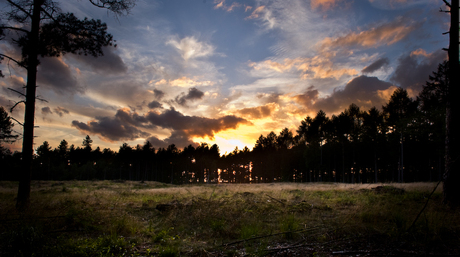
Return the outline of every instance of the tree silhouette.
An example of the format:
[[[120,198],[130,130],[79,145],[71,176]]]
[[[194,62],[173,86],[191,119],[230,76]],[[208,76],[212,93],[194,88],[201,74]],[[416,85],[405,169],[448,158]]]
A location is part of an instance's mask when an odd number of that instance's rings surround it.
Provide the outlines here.
[[[82,146],[83,146],[85,151],[89,151],[89,153],[92,149],[92,145],[93,141],[90,137],[88,134],[82,142]]]
[[[7,31],[14,31],[18,36],[14,41],[22,50],[22,60],[16,60],[1,53],[2,58],[8,58],[27,70],[27,80],[25,98],[25,108],[23,142],[23,167],[18,190],[17,203],[17,209],[24,209],[28,207],[30,199],[30,184],[32,169],[36,90],[37,68],[39,64],[38,57],[51,57],[69,53],[92,55],[96,57],[103,54],[102,47],[112,45],[112,36],[106,32],[107,26],[99,20],[78,19],[71,13],[61,13],[57,2],[46,0],[7,0],[11,10],[5,14],[9,23],[1,25],[0,34],[3,35]],[[131,0],[89,0],[95,6],[108,9],[116,14],[123,14],[130,10],[135,3]]]
[[[52,178],[51,177],[51,166],[52,156],[53,152],[51,151],[51,147],[47,141],[44,141],[43,144],[36,149],[37,155],[37,161],[41,172],[43,177],[45,177],[48,179]]]
[[[2,149],[2,143],[11,143],[15,141],[18,136],[12,134],[13,130],[12,129],[14,125],[12,122],[12,118],[8,116],[8,114],[4,109],[4,108],[0,106],[0,149]]]
[[[404,143],[406,134],[413,121],[413,116],[416,112],[418,103],[410,98],[406,90],[402,88],[397,88],[394,92],[390,98],[390,101],[386,105],[382,107],[384,112],[386,116],[386,120],[390,130],[392,136],[391,140],[394,142],[399,142],[400,149],[399,154],[399,160],[397,182],[404,182]]]
[[[360,174],[360,167],[356,165],[358,156],[357,155],[359,151],[357,149],[359,146],[360,141],[362,132],[362,117],[363,115],[360,109],[357,105],[352,103],[343,113],[348,116],[350,121],[351,121],[350,134],[349,140],[351,144],[352,151],[351,168],[350,175],[351,173],[351,182],[354,183],[355,181],[355,174]]]
[[[351,132],[352,124],[351,117],[342,112],[337,116],[332,116],[332,126],[334,133],[335,131],[334,141],[337,142],[340,148],[341,162],[341,174],[343,184],[347,181],[346,175],[348,175],[347,170],[345,166],[346,160],[346,153],[345,149],[348,145]]]
[[[446,113],[447,91],[447,87],[449,83],[449,65],[447,61],[445,61],[438,65],[438,70],[433,72],[433,75],[430,75],[428,80],[417,98],[419,102],[421,132],[427,140],[426,145],[435,150],[435,152],[427,157],[428,161],[429,176],[429,180],[441,180],[443,172],[439,172],[436,178],[433,178],[432,170],[429,166],[438,166],[441,171],[444,163],[446,128]]]
[[[132,178],[132,168],[133,150],[127,143],[123,143],[122,146],[120,146],[117,157],[117,161],[119,166],[119,175],[118,179],[122,180],[123,179],[127,179],[131,180]]]
[[[334,181],[367,183],[386,181],[430,181],[435,174],[441,175],[443,167],[445,120],[446,88],[449,83],[447,63],[442,63],[431,76],[416,100],[411,99],[405,89],[396,89],[388,102],[382,107],[383,111],[374,107],[366,111],[361,110],[358,105],[352,104],[340,113],[329,118],[323,111],[319,111],[314,118],[307,116],[301,123],[295,136],[288,128],[284,128],[278,135],[273,132],[259,137],[251,152],[247,146],[242,150],[236,148],[228,154],[220,156],[218,146],[203,143],[195,147],[190,145],[181,151],[174,144],[156,151],[147,140],[144,145],[131,146],[124,142],[117,153],[108,149],[93,148],[91,138],[87,136],[80,147],[70,146],[64,139],[53,152],[47,142],[37,148],[37,155],[34,161],[34,179],[97,179],[152,180],[168,183],[217,183],[221,182],[246,183],[289,181],[301,182],[312,181]],[[11,172],[21,161],[21,155],[8,153],[0,159],[1,166],[6,168],[7,172],[1,172],[0,179],[11,179],[15,175]],[[400,169],[404,161],[404,170]]]
[[[384,122],[384,116],[376,107],[372,107],[369,111],[363,113],[363,140],[369,147],[373,153],[374,167],[373,166],[374,172],[374,182],[377,183],[378,181],[378,154],[379,146],[384,145],[386,132],[387,131],[386,126]]]

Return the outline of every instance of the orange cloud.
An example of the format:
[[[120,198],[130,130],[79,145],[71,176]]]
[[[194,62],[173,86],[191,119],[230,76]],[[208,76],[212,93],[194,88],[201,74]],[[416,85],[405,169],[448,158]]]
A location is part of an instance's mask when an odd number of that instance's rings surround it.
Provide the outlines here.
[[[210,81],[199,81],[196,77],[192,78],[189,78],[184,76],[184,77],[179,78],[174,80],[170,80],[168,81],[164,79],[162,79],[153,84],[158,85],[165,85],[169,84],[171,86],[181,87],[185,88],[189,88],[199,86],[210,86],[214,85],[214,82]]]
[[[396,86],[392,86],[384,90],[378,90],[377,92],[379,97],[385,101],[386,102],[388,102],[390,100],[391,96],[397,88]]]
[[[406,37],[409,33],[415,29],[415,26],[407,25],[407,21],[403,21],[402,17],[393,22],[389,23],[378,26],[366,31],[356,32],[352,32],[342,37],[334,38],[327,37],[320,43],[320,47],[323,52],[329,51],[335,47],[354,47],[359,46],[367,48],[375,47],[383,45],[391,45],[401,40]]]
[[[412,56],[416,55],[415,56],[423,55],[421,56],[428,57],[429,57],[433,54],[429,54],[423,49],[419,48],[419,49],[412,51],[410,55]]]
[[[215,1],[213,2],[217,4],[214,6],[214,10],[215,9],[223,8],[224,6],[224,4],[225,0],[220,0],[222,1]]]
[[[257,7],[251,14],[250,16],[246,17],[246,19],[254,19],[259,17],[260,13],[264,11],[265,6],[262,5],[262,6]]]
[[[241,6],[242,5],[236,2],[233,2],[232,5],[229,6],[226,10],[227,12],[231,12],[233,9]]]
[[[225,0],[217,0],[213,2],[216,4],[213,9],[218,9],[220,8],[228,12],[234,11],[233,10],[233,9],[241,6],[241,4],[236,2],[233,2],[230,6],[226,6],[225,4]]]
[[[263,62],[257,63],[251,63],[248,65],[256,70],[268,69],[276,71],[282,73],[295,69],[304,73],[301,76],[302,79],[313,78],[329,78],[333,77],[337,79],[345,75],[353,76],[358,74],[358,71],[354,69],[344,68],[336,68],[331,61],[326,58],[318,56],[311,58],[300,58],[292,59],[286,58],[283,63],[267,60]]]
[[[312,9],[316,9],[320,7],[323,9],[321,10],[326,10],[330,9],[336,5],[336,3],[340,0],[311,0],[311,7]]]

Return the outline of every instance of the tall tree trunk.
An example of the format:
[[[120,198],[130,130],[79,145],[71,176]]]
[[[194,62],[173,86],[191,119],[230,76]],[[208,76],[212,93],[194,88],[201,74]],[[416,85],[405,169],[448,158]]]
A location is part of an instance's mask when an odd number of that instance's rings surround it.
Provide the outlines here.
[[[30,195],[31,179],[33,155],[34,124],[35,108],[36,83],[38,60],[37,46],[39,41],[39,32],[41,5],[43,4],[43,0],[35,0],[32,17],[31,29],[28,40],[27,73],[26,98],[25,107],[22,158],[23,164],[20,175],[17,199],[16,207],[21,210],[27,209],[30,203]]]
[[[376,147],[374,142],[374,170],[375,178],[374,183],[378,183],[378,176],[377,161],[377,152]]]
[[[449,52],[449,78],[450,82],[448,86],[446,116],[446,136],[445,171],[443,179],[443,188],[444,202],[453,206],[460,206],[460,198],[458,197],[460,194],[460,162],[459,158],[460,156],[458,135],[459,131],[459,102],[457,98],[459,95],[460,87],[458,75],[460,71],[459,66],[459,0],[452,0],[450,8],[451,20]]]

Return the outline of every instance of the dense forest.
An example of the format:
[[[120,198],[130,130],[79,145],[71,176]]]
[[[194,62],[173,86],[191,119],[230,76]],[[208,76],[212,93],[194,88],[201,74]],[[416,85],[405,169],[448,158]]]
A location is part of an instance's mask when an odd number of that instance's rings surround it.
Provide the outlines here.
[[[69,145],[65,139],[54,150],[46,140],[36,149],[32,179],[37,180],[150,180],[176,184],[197,183],[258,183],[282,181],[301,182],[323,181],[353,183],[430,181],[439,181],[444,170],[446,93],[448,62],[440,64],[437,71],[432,74],[416,99],[410,98],[407,91],[401,87],[395,90],[388,102],[380,108],[374,107],[368,110],[361,110],[356,104],[352,104],[338,115],[329,116],[321,110],[313,117],[307,116],[294,133],[285,127],[278,135],[272,132],[267,135],[260,135],[252,151],[246,147],[221,156],[218,145],[203,144],[196,146],[190,145],[181,150],[173,144],[166,148],[154,149],[150,142],[132,147],[125,143],[116,152],[110,149],[93,148],[91,137],[86,135],[81,146]],[[21,160],[21,152],[12,153],[2,146],[0,160],[0,180],[18,180],[18,172]]]

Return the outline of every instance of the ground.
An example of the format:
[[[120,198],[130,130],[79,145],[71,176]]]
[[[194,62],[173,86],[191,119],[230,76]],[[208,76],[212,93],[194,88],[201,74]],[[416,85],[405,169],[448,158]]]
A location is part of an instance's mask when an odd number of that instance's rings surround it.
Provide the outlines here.
[[[237,256],[440,256],[451,256],[460,255],[460,213],[443,205],[440,187],[431,195],[436,183],[380,184],[302,183],[192,185],[176,186],[153,182],[107,181],[33,181],[31,208],[26,212],[16,212],[14,202],[17,186],[16,182],[0,182],[0,232],[0,255],[11,256]]]

